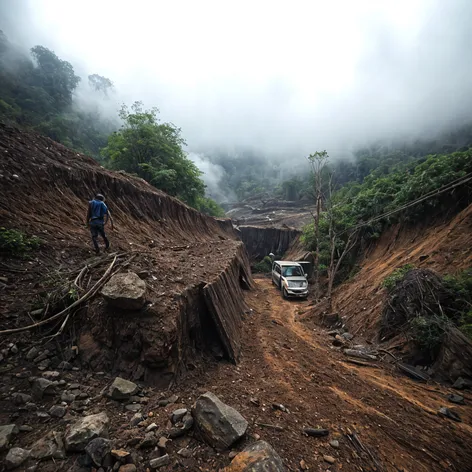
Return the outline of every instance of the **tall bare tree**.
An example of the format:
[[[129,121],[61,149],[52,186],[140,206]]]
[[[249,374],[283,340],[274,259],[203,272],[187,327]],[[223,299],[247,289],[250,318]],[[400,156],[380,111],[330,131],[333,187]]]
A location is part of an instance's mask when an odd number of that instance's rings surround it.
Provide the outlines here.
[[[320,292],[319,279],[320,272],[319,267],[320,244],[319,237],[319,229],[320,217],[322,206],[322,172],[328,161],[329,157],[326,150],[322,151],[318,151],[308,156],[308,159],[311,165],[313,174],[316,206],[314,215],[312,212],[314,219],[315,245],[314,268],[314,289],[315,299],[319,299]]]

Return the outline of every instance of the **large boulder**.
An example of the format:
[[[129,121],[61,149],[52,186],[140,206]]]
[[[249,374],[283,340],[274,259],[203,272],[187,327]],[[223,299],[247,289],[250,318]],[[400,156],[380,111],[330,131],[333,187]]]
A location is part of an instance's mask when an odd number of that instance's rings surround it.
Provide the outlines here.
[[[109,396],[116,400],[129,400],[131,396],[136,394],[138,390],[138,386],[134,383],[130,381],[124,379],[120,377],[116,377],[109,390]]]
[[[242,415],[233,408],[223,403],[217,396],[210,392],[200,396],[192,409],[192,413],[198,427],[205,441],[214,448],[224,449],[228,448],[245,434],[248,426],[248,423]]]
[[[109,419],[105,412],[101,413],[87,416],[79,420],[68,428],[65,435],[65,446],[67,451],[83,451],[90,441],[98,437],[108,437],[108,431]]]
[[[127,273],[119,273],[112,276],[102,290],[102,294],[109,304],[118,308],[129,310],[139,310],[144,306],[146,285],[144,281],[136,274],[132,272]]]
[[[18,427],[14,424],[9,424],[11,425],[0,425],[0,451],[7,448],[9,446],[8,445],[15,435],[19,433],[19,431]]]
[[[257,441],[257,442],[245,448],[241,453],[237,454],[229,466],[222,470],[224,472],[285,472],[286,470],[280,457],[272,447],[266,441]]]
[[[62,439],[61,435],[54,431],[47,434],[34,443],[31,449],[31,456],[36,459],[43,460],[52,459],[64,459],[66,456]]]

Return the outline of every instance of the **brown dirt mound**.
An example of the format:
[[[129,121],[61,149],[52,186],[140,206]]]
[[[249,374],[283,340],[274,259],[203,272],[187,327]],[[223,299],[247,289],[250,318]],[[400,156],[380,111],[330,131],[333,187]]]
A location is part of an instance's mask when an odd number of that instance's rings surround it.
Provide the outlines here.
[[[240,347],[228,344],[228,338],[238,338],[241,327],[241,316],[245,308],[240,286],[240,278],[248,288],[252,283],[247,257],[230,220],[219,220],[203,215],[153,187],[143,180],[126,174],[108,171],[90,158],[76,153],[45,137],[0,125],[0,226],[18,229],[42,239],[41,248],[28,260],[2,259],[0,266],[0,275],[9,279],[0,303],[2,329],[21,327],[31,323],[30,313],[42,295],[54,289],[55,281],[75,277],[82,267],[96,265],[90,276],[88,288],[101,276],[109,260],[105,257],[101,266],[91,254],[90,232],[84,225],[87,202],[97,192],[104,194],[115,221],[115,232],[109,232],[113,251],[121,257],[120,270],[147,271],[147,309],[137,315],[111,311],[97,298],[90,302],[88,313],[68,332],[70,344],[78,344],[84,362],[96,369],[133,374],[134,379],[153,377],[152,370],[174,372],[184,364],[189,351],[211,341],[203,332],[219,334],[216,338],[230,359],[237,359]],[[228,313],[222,303],[210,295],[211,307],[205,302],[204,288],[217,280],[230,291],[228,297],[232,302],[232,312]],[[216,327],[219,317],[233,317],[227,332],[223,333]]]

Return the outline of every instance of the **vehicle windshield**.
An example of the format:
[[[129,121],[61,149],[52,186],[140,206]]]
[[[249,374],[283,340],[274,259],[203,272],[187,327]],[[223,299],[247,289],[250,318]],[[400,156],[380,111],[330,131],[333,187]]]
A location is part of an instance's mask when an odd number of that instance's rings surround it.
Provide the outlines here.
[[[299,276],[303,276],[304,274],[300,266],[286,266],[282,268],[282,275],[285,277]]]

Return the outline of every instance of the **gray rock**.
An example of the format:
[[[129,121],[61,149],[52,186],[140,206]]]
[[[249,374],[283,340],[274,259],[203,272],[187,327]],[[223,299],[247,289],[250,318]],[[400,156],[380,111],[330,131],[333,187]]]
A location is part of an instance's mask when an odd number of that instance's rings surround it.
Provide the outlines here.
[[[139,448],[143,449],[155,447],[157,443],[157,439],[154,433],[155,432],[149,432],[145,434],[145,437],[141,443],[140,442]]]
[[[68,428],[65,435],[65,445],[67,451],[83,451],[90,441],[98,437],[108,437],[108,431],[109,419],[105,412],[101,413],[87,416],[79,420]]]
[[[61,401],[69,404],[75,401],[76,396],[68,392],[63,392],[61,396]]]
[[[158,458],[152,459],[151,459],[149,464],[151,469],[157,469],[164,466],[169,464],[170,462],[170,457],[167,453],[165,455]]]
[[[173,424],[177,423],[182,420],[185,415],[186,415],[188,411],[186,408],[182,408],[174,411],[171,415],[171,421]]]
[[[5,465],[7,470],[15,469],[25,462],[30,456],[31,452],[28,450],[16,447],[10,449],[5,459]]]
[[[10,424],[8,425],[1,425],[0,428],[0,451],[6,449],[13,438],[13,437],[19,433],[19,431],[18,427],[14,424]]]
[[[19,392],[12,394],[12,399],[14,404],[18,406],[19,406],[23,405],[32,401],[32,396],[24,393],[17,393]]]
[[[150,432],[155,430],[158,429],[158,425],[155,423],[151,423],[153,424],[148,425],[145,430],[146,432]]]
[[[50,353],[49,349],[39,353],[41,354],[34,358],[33,362],[36,364],[37,364],[45,360],[49,357]]]
[[[31,348],[26,355],[26,359],[28,360],[32,360],[37,357],[40,352],[39,348],[34,346],[34,347]]]
[[[125,379],[118,377],[116,377],[109,390],[109,395],[112,399],[117,400],[128,400],[132,396],[138,391],[138,386],[134,383]]]
[[[176,453],[179,455],[185,458],[190,458],[192,455],[192,451],[190,449],[186,448],[182,448]]]
[[[89,442],[85,449],[86,452],[91,459],[94,464],[98,467],[102,466],[103,461],[106,456],[111,453],[112,447],[112,443],[110,440],[103,438],[96,438]]]
[[[67,371],[72,370],[72,364],[66,361],[61,361],[58,366],[58,370],[59,369],[63,371]]]
[[[129,404],[125,406],[126,411],[137,412],[142,409],[142,406],[139,404]]]
[[[64,416],[66,412],[66,408],[62,406],[58,405],[55,405],[51,407],[49,411],[49,414],[54,417],[60,418],[64,417]]]
[[[124,464],[119,467],[118,472],[136,472],[137,470],[136,466],[133,464]]]
[[[330,444],[330,446],[336,449],[339,449],[339,441],[337,440],[331,440],[329,444]]]
[[[447,397],[448,400],[453,403],[460,404],[465,404],[463,396],[455,394],[449,394]]]
[[[274,449],[265,441],[258,441],[244,449],[241,453],[237,454],[229,466],[225,470],[225,472],[285,472],[286,470],[281,459]]]
[[[55,431],[49,433],[44,437],[35,442],[32,447],[31,452],[31,456],[36,459],[43,460],[52,458],[57,459],[64,459],[66,455],[61,435]]]
[[[130,422],[130,424],[132,427],[136,426],[144,420],[144,418],[142,414],[140,413],[136,413],[132,418]],[[148,429],[145,430],[148,431]],[[150,429],[149,431],[151,431]]]
[[[42,377],[43,377],[49,380],[58,380],[60,376],[60,373],[57,371],[46,371],[42,373]]]
[[[51,381],[44,378],[37,378],[33,380],[32,391],[33,397],[39,400],[43,398],[43,396],[48,395],[54,395],[56,392],[56,388],[55,384]]]
[[[28,425],[20,425],[19,427],[19,431],[22,432],[29,432],[33,431],[33,427],[32,427]]]
[[[459,377],[455,382],[453,385],[453,388],[460,389],[472,389],[472,380],[461,378],[463,377]]]
[[[344,332],[346,333],[342,333],[341,335],[345,340],[349,340],[348,341],[353,339],[354,337],[354,335],[348,332]]]
[[[193,416],[203,437],[207,443],[213,447],[223,449],[229,448],[232,444],[246,434],[248,423],[240,413],[233,408],[221,402],[217,396],[210,392],[208,392],[198,398],[192,410]]]
[[[10,349],[11,353],[13,354],[17,354],[19,350],[17,346],[16,345],[12,345]]]
[[[136,274],[132,272],[127,273],[120,273],[113,275],[103,288],[101,293],[110,305],[127,310],[139,310],[144,306],[145,300],[146,283]]]
[[[45,359],[37,364],[37,368],[42,371],[46,370],[50,365],[50,361],[49,359]]]

